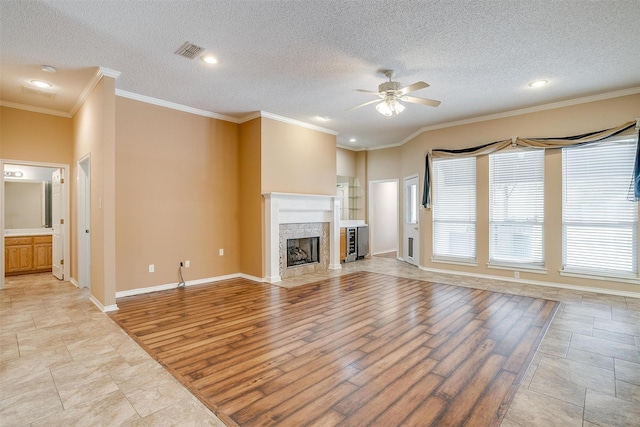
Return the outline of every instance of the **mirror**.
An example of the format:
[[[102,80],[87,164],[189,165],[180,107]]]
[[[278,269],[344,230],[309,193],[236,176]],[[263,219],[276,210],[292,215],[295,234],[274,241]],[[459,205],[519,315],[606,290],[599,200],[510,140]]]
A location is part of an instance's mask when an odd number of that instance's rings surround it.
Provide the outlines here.
[[[55,168],[50,168],[7,164],[5,167],[4,200],[5,230],[18,230],[44,228],[51,228],[52,224],[51,197],[51,175]]]

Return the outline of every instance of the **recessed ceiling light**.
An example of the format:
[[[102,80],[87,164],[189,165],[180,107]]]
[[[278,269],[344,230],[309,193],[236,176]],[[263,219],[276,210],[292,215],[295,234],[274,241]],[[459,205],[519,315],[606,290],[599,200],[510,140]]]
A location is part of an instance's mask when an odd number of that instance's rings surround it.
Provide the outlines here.
[[[323,116],[318,116],[318,119],[322,121],[329,121],[330,119],[330,117],[325,115]]]
[[[43,81],[37,80],[31,80],[31,83],[38,87],[43,88],[51,88],[52,86],[51,84]]]
[[[42,71],[50,73],[54,73],[58,70],[54,67],[49,65],[43,65],[41,69],[42,69]]]
[[[355,138],[351,138],[350,137],[349,142],[356,142],[356,139]]]
[[[218,63],[218,59],[211,55],[206,55],[202,57],[202,61],[208,64],[214,64]]]
[[[548,81],[546,80],[537,80],[530,82],[528,85],[529,87],[536,88],[544,86],[548,84]]]

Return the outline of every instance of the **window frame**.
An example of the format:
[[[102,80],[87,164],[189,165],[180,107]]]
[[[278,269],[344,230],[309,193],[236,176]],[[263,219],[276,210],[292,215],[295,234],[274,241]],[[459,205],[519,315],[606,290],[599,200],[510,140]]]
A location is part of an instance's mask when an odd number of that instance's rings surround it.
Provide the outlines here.
[[[536,149],[516,148],[489,154],[489,170],[488,195],[487,193],[489,214],[488,223],[488,260],[487,267],[492,268],[525,271],[542,273],[546,273],[546,243],[545,238],[546,216],[545,183],[546,178],[545,173],[545,149]],[[493,159],[499,156],[518,154],[519,153],[534,153],[541,157],[542,177],[542,198],[541,202],[542,210],[541,221],[533,221],[507,220],[498,221],[493,219],[493,185],[492,181],[493,175]],[[540,251],[541,259],[537,261],[522,261],[494,258],[494,225],[499,225],[501,224],[505,225],[509,224],[536,227],[540,227]],[[521,181],[524,182],[533,182],[531,181]]]
[[[432,254],[431,261],[436,262],[465,265],[469,266],[477,266],[478,247],[477,236],[477,225],[478,221],[477,212],[477,156],[466,156],[464,157],[440,158],[432,160],[433,168],[433,192],[434,200],[432,212],[432,223],[433,227],[432,238]],[[438,195],[441,189],[438,183],[439,173],[438,163],[450,161],[464,161],[473,162],[473,196],[474,200],[473,207],[473,212],[474,216],[473,221],[443,220],[437,217],[443,205],[442,201]],[[472,225],[473,229],[472,242],[473,240],[473,257],[465,256],[456,256],[440,254],[437,253],[437,248],[438,238],[436,240],[438,224]]]
[[[567,150],[576,149],[584,149],[601,147],[605,144],[624,144],[632,147],[634,156],[636,151],[636,136],[622,136],[612,137],[600,142],[585,145],[562,148],[562,210],[561,214],[562,238],[562,266],[559,274],[564,276],[613,281],[640,284],[640,271],[638,259],[639,230],[638,223],[640,215],[638,202],[628,202],[635,204],[635,220],[627,221],[606,222],[606,223],[595,221],[591,223],[570,221],[565,221],[566,201],[566,161],[565,157]],[[629,228],[633,236],[631,256],[632,270],[628,272],[620,272],[613,270],[581,268],[577,266],[567,266],[567,224],[573,227],[592,227],[624,229]],[[633,165],[629,174],[629,183],[632,179],[633,170]]]

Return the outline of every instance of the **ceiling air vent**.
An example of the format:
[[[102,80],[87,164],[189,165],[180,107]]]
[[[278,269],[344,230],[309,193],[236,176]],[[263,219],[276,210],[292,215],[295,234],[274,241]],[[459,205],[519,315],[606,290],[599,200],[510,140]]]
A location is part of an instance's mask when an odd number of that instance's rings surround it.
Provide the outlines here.
[[[181,56],[185,57],[189,59],[193,59],[197,57],[199,53],[205,49],[189,42],[185,42],[175,53]]]

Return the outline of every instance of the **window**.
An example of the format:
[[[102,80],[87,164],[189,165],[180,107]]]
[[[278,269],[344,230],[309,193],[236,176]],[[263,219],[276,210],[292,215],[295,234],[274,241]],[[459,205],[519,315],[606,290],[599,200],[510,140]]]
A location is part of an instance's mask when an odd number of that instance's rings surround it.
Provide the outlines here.
[[[638,213],[638,204],[629,200],[628,196],[632,180],[635,154],[635,144],[632,138],[577,147],[563,148],[563,271],[609,277],[637,277],[638,272],[637,259]]]
[[[417,224],[418,218],[418,209],[417,188],[417,184],[412,183],[406,187],[407,195],[406,199],[407,203],[406,207],[407,213],[407,217],[406,222],[410,224]]]
[[[544,150],[516,150],[489,155],[490,164],[489,191],[490,210],[489,245],[490,249],[489,262],[498,265],[514,265],[535,268],[541,268],[544,264],[543,238],[544,228]]]
[[[465,158],[445,159],[433,159],[433,184],[434,192],[433,215],[433,247],[434,259],[468,262],[476,262],[476,160],[474,156]]]

